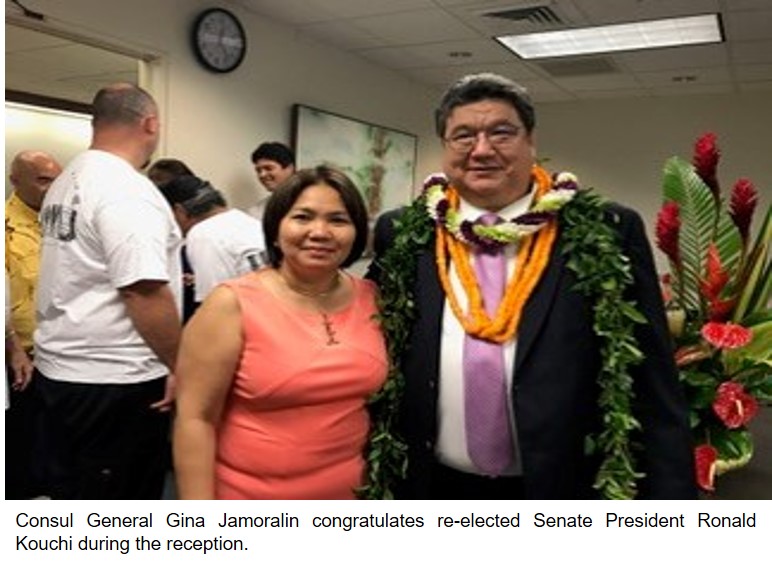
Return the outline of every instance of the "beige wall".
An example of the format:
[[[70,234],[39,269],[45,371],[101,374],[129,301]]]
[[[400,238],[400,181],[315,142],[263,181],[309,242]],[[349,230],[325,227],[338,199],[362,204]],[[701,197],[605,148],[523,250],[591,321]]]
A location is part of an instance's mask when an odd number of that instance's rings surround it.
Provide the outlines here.
[[[199,0],[133,0],[129,2],[94,0],[37,0],[35,9],[47,15],[60,28],[112,44],[159,56],[158,63],[151,64],[143,75],[147,85],[161,103],[164,134],[159,156],[179,157],[226,192],[234,205],[246,208],[263,196],[249,161],[249,154],[259,142],[267,140],[291,141],[291,104],[301,103],[417,134],[420,146],[429,142],[432,97],[427,89],[362,59],[319,44],[310,39],[244,10],[227,0],[217,3],[240,16],[248,36],[248,54],[242,66],[233,73],[221,75],[208,72],[197,63],[189,46],[190,28],[197,14],[213,3]],[[419,160],[417,178],[433,168],[422,156]],[[430,154],[421,146],[419,156]]]
[[[189,49],[189,29],[197,13],[212,3],[198,0],[134,0],[130,2],[105,2],[101,0],[36,0],[35,8],[49,15],[59,25],[78,33],[160,56],[147,73],[151,88],[161,101],[165,130],[162,155],[180,157],[227,192],[233,204],[244,208],[262,196],[247,156],[260,140],[291,140],[291,104],[302,103],[419,135],[417,182],[439,167],[439,147],[430,123],[437,93],[365,60],[319,44],[293,30],[244,11],[226,0],[218,3],[239,14],[248,32],[248,56],[236,72],[219,76],[200,68]],[[540,157],[550,157],[549,168],[573,170],[585,184],[597,187],[603,194],[640,210],[651,230],[660,202],[662,165],[669,155],[691,156],[694,140],[704,131],[716,131],[723,153],[720,175],[726,192],[739,175],[753,178],[767,205],[772,193],[772,114],[768,93],[612,100],[538,105],[537,143]]]
[[[772,195],[772,110],[769,93],[747,93],[745,94],[609,100],[541,105],[538,115],[538,134],[539,156],[550,157],[549,168],[558,170],[567,169],[576,173],[584,185],[593,186],[609,197],[637,209],[643,216],[652,237],[657,212],[661,204],[661,181],[664,162],[675,154],[691,161],[695,139],[709,130],[717,134],[722,156],[719,165],[719,179],[726,198],[738,177],[747,177],[753,180],[762,197],[762,206],[769,206]]]

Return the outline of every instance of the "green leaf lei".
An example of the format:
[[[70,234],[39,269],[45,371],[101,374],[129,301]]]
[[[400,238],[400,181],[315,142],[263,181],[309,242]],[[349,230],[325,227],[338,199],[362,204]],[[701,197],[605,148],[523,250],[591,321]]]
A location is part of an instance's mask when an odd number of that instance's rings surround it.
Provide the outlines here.
[[[636,496],[636,481],[644,475],[635,471],[635,462],[629,438],[631,431],[641,428],[631,411],[633,392],[629,369],[643,359],[633,332],[634,325],[646,321],[632,303],[623,299],[624,292],[632,282],[630,261],[622,252],[617,233],[609,223],[603,199],[585,189],[561,210],[559,220],[563,230],[563,253],[568,255],[568,266],[576,274],[576,288],[594,302],[594,331],[601,338],[603,363],[598,377],[600,409],[603,413],[603,430],[587,439],[587,453],[602,453],[602,462],[593,485],[605,499],[628,499]],[[395,431],[405,379],[400,368],[401,356],[407,346],[417,311],[413,294],[417,256],[429,247],[435,230],[433,222],[427,213],[426,196],[422,193],[395,222],[395,238],[387,252],[379,259],[380,277],[379,319],[386,338],[390,367],[385,386],[370,400],[371,432],[367,449],[368,483],[360,489],[359,496],[368,499],[393,499],[394,486],[404,478],[407,470],[407,446]]]

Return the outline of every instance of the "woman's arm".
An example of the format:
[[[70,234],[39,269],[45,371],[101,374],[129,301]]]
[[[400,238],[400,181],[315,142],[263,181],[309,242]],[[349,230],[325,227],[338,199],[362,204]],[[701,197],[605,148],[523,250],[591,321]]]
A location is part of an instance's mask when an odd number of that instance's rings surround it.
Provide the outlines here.
[[[214,476],[214,465],[216,449],[216,431],[241,353],[243,345],[240,305],[235,294],[230,288],[220,286],[213,291],[184,328],[175,372],[177,379],[177,414],[174,427],[173,448],[178,494],[180,499],[213,499],[215,495]]]

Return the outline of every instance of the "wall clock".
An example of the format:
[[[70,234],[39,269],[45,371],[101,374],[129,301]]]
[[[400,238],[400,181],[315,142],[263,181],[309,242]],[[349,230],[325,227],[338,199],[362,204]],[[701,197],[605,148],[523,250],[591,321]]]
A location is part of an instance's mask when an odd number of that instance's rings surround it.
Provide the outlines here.
[[[218,8],[204,10],[197,18],[193,26],[192,37],[193,48],[197,58],[202,65],[213,72],[226,73],[234,70],[241,64],[246,54],[246,35],[244,29],[236,16],[227,10]]]

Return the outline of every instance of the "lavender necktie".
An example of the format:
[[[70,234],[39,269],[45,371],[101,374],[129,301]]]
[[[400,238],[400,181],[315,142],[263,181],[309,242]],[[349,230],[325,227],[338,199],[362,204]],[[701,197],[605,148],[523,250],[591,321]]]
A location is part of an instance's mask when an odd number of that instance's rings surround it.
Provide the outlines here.
[[[478,339],[467,334],[464,339],[463,368],[465,387],[465,419],[468,455],[479,470],[491,476],[498,476],[511,464],[513,456],[513,442],[508,407],[503,346],[499,344]],[[504,292],[506,281],[506,257],[502,247],[494,251],[474,250],[474,265],[482,296],[485,309],[490,317],[494,316]],[[485,225],[495,225],[499,218],[496,214],[488,213],[480,218]]]

